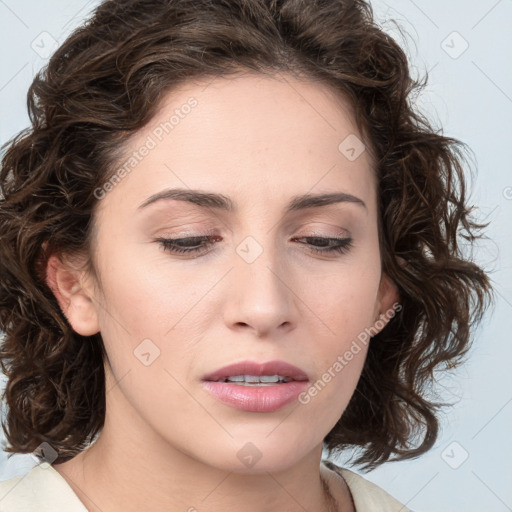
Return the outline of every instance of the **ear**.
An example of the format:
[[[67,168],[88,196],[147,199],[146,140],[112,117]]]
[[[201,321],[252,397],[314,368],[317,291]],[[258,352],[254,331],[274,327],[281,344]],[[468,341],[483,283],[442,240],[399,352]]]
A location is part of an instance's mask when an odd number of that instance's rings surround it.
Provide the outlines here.
[[[401,308],[399,301],[400,297],[398,289],[396,285],[386,273],[382,273],[378,294],[378,299],[376,302],[374,313],[374,327],[379,333],[384,328],[392,317],[396,314],[395,311],[399,311]]]
[[[84,287],[84,271],[73,266],[69,260],[63,258],[59,255],[54,253],[49,257],[46,269],[46,282],[54,294],[63,312],[74,331],[83,336],[92,336],[100,331],[96,306],[93,300],[92,287]]]

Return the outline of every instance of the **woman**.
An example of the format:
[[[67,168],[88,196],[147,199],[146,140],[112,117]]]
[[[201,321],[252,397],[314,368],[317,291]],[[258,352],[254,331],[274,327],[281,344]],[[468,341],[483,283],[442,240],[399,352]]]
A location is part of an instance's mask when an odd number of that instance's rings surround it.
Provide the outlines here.
[[[28,473],[0,484],[1,510],[107,511],[162,510],[406,511],[407,507],[359,475],[322,458],[323,447],[332,455],[352,446],[361,448],[356,463],[369,470],[387,461],[416,457],[432,448],[438,432],[437,403],[429,400],[434,370],[460,362],[470,346],[472,325],[481,319],[492,291],[486,272],[461,254],[457,237],[478,238],[466,204],[461,143],[436,133],[410,105],[409,94],[420,86],[410,78],[407,59],[397,44],[374,24],[370,6],[364,2],[277,0],[202,1],[123,0],[102,3],[89,21],[66,40],[28,90],[32,130],[22,133],[6,147],[1,174],[0,328],[5,331],[0,360],[8,379],[4,395],[8,409],[5,431],[10,453],[35,453],[42,462]]]

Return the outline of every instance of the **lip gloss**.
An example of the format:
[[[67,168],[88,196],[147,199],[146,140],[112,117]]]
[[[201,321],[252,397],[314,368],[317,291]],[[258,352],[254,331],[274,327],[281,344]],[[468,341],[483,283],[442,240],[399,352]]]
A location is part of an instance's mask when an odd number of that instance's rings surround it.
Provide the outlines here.
[[[272,412],[281,408],[295,400],[301,392],[305,391],[309,385],[309,381],[293,381],[271,385],[264,385],[246,386],[227,382],[203,381],[203,385],[210,394],[223,403],[232,407],[242,410],[252,412]]]

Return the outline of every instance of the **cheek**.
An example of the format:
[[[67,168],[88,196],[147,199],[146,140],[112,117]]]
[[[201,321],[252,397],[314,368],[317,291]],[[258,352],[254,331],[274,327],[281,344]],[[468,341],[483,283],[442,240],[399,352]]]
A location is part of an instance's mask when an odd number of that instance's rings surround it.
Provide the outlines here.
[[[195,295],[193,291],[194,285],[187,281],[179,271],[169,272],[168,267],[165,273],[161,271],[162,262],[149,261],[143,251],[137,252],[131,250],[129,256],[112,251],[109,258],[112,263],[116,262],[105,276],[103,286],[105,294],[103,300],[109,310],[103,315],[106,328],[115,323],[114,328],[135,339],[153,336],[159,339],[177,323],[186,312],[186,306]]]
[[[308,305],[321,322],[322,332],[338,340],[341,348],[343,344],[371,326],[375,320],[375,310],[377,302],[380,273],[379,262],[371,259],[372,258],[359,258],[336,267],[335,271],[323,274],[319,273],[309,283],[302,293],[306,297]]]
[[[367,350],[367,345],[361,344],[356,345],[346,344],[342,349],[334,350],[329,357],[329,362],[322,367],[318,376],[298,398],[299,405],[310,420],[320,426],[319,431],[329,432],[340,419],[347,407],[349,402],[353,395],[362,371]]]
[[[311,335],[316,341],[309,349],[309,356],[318,360],[316,381],[304,397],[304,404],[311,404],[319,418],[331,423],[337,420],[347,405],[359,380],[373,331],[375,303],[377,296],[380,272],[379,262],[364,258],[347,265],[330,275],[317,276],[308,293],[308,305],[314,314],[316,329],[311,331]]]
[[[129,403],[140,415],[165,424],[173,424],[174,419],[170,404],[179,403],[183,414],[198,414],[197,406],[180,384],[187,371],[183,360],[187,349],[185,335],[189,336],[186,313],[194,302],[187,290],[187,284],[177,271],[163,277],[157,266],[150,264],[142,258],[133,256],[126,257],[112,250],[111,257],[112,266],[103,282],[104,295],[101,302],[106,306],[100,308],[100,329],[111,366],[114,379],[110,386],[115,392],[110,398],[120,404]]]
[[[158,261],[150,259],[140,251],[116,252],[113,247],[110,253],[108,274],[102,270],[104,295],[101,299],[105,306],[99,308],[101,333],[115,378],[120,380],[126,374],[134,384],[131,394],[134,400],[144,400],[139,390],[152,393],[156,390],[165,390],[164,402],[168,397],[167,392],[176,400],[184,392],[172,375],[181,382],[191,373],[198,342],[204,337],[206,328],[215,320],[211,301],[215,294],[208,293],[219,279],[217,272],[206,272],[199,277],[197,272],[181,272],[178,263],[172,265],[162,259],[160,254]]]

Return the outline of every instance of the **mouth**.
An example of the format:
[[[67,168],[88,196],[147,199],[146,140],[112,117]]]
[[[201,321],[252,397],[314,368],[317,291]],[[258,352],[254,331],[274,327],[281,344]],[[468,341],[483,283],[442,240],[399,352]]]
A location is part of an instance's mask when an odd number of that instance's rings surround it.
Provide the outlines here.
[[[259,376],[253,375],[238,375],[236,376],[231,376],[224,379],[218,379],[213,382],[218,382],[231,383],[236,385],[245,386],[271,386],[284,383],[295,380],[285,376],[277,375],[263,375]]]
[[[202,381],[205,391],[221,403],[230,407],[244,412],[267,413],[275,412],[297,400],[298,396],[309,387],[309,379],[307,374],[299,368],[283,361],[276,361],[261,363],[250,361],[245,361],[223,367],[205,376]]]
[[[253,361],[244,361],[223,367],[205,376],[202,380],[212,382],[229,383],[240,386],[255,387],[263,387],[280,385],[295,381],[305,381],[309,380],[307,374],[298,367],[284,361],[276,360],[264,363],[260,363]]]

